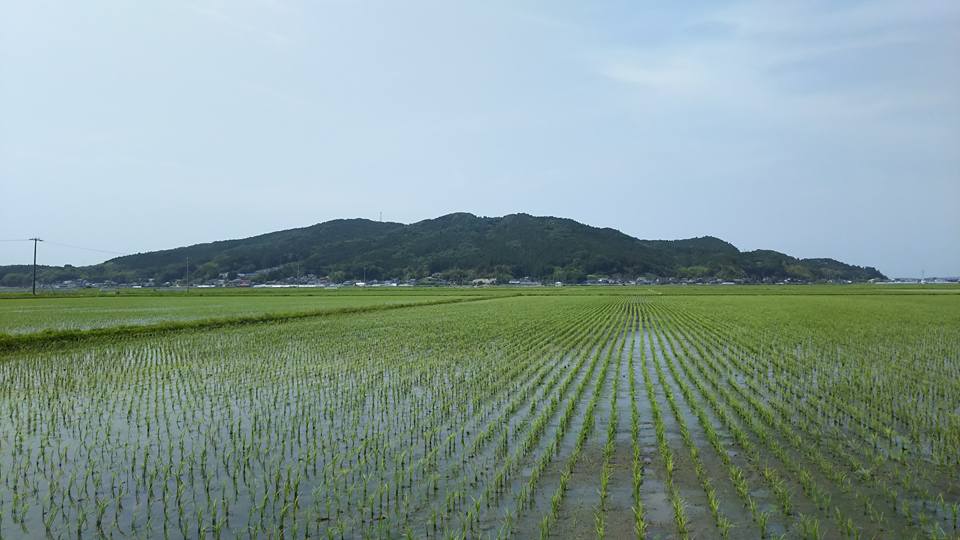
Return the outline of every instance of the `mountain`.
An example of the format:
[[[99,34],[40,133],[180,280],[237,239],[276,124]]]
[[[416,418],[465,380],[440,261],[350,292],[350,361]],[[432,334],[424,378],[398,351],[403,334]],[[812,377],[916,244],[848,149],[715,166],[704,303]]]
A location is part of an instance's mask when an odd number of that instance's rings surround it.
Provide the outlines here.
[[[214,279],[221,275],[255,274],[258,281],[310,274],[329,276],[334,280],[357,279],[420,278],[436,274],[457,281],[478,277],[517,278],[527,276],[540,279],[579,283],[592,275],[633,277],[712,278],[758,281],[791,278],[812,281],[840,279],[858,281],[885,277],[874,268],[853,266],[830,259],[798,259],[772,250],[740,251],[730,243],[710,236],[680,240],[641,240],[610,228],[595,228],[569,219],[515,214],[499,217],[480,217],[467,213],[455,213],[407,225],[361,219],[338,219],[302,228],[285,230],[237,240],[228,240],[114,258],[98,265],[83,267],[41,267],[38,276],[43,283],[80,278],[95,281],[137,282],[152,278],[158,283],[183,279],[188,269],[191,281]],[[0,267],[0,284],[10,286],[30,284],[29,265]]]

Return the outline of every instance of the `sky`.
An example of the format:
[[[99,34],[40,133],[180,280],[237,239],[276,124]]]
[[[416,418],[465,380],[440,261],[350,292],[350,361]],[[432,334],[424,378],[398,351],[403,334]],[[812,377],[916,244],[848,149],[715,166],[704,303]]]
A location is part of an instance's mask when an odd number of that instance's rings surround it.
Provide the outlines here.
[[[875,266],[890,277],[960,274],[960,1],[809,1],[413,2],[205,0],[50,2],[0,1],[0,264],[30,263],[33,243],[12,240],[41,236],[38,263],[88,265],[115,256],[305,226],[335,218],[364,217],[409,223],[457,211],[493,216],[517,212],[567,217],[649,240],[715,235],[743,249],[773,249],[799,257],[831,257],[853,264]]]

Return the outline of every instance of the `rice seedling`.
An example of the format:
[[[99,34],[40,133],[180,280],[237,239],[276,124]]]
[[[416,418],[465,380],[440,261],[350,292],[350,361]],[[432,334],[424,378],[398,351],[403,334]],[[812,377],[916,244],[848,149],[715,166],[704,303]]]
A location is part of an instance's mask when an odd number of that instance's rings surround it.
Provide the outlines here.
[[[638,290],[613,293],[541,294],[451,303],[412,298],[421,305],[302,317],[251,321],[235,326],[166,328],[153,334],[108,328],[72,343],[32,336],[0,358],[0,536],[289,537],[499,537],[562,534],[609,536],[768,536],[786,531],[806,537],[941,537],[958,530],[960,507],[952,481],[960,470],[960,336],[947,330],[960,314],[954,298],[881,296],[633,296]],[[662,482],[673,525],[651,522],[647,515],[652,478]],[[589,498],[582,530],[562,530],[573,496]],[[629,450],[619,450],[618,434],[629,424]],[[237,312],[263,312],[259,304]]]

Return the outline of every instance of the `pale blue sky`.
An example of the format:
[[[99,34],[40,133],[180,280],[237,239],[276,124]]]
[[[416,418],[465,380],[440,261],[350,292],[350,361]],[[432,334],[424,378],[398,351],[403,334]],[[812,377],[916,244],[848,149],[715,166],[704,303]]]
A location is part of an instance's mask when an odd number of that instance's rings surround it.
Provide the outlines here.
[[[960,3],[956,1],[777,2],[299,2],[278,0],[62,2],[0,0],[0,240],[38,235],[67,244],[127,253],[246,236],[345,216],[410,222],[460,210],[488,216],[516,212],[563,216],[648,239],[716,235],[745,249],[768,248],[803,257],[823,256],[876,267],[890,275],[960,275]],[[90,264],[110,255],[49,244],[41,246],[41,263]],[[30,262],[30,244],[0,241],[0,264]]]

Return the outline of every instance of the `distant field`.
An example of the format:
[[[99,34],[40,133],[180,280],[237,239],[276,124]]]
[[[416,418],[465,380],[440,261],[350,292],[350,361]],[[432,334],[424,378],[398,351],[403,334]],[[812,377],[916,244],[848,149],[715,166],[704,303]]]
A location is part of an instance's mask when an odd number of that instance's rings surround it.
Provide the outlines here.
[[[387,295],[364,294],[360,295],[340,295],[333,293],[317,295],[286,295],[272,294],[229,296],[223,295],[161,295],[155,296],[139,295],[56,297],[0,299],[0,333],[23,334],[51,330],[70,330],[100,328],[124,325],[147,325],[175,321],[184,321],[284,313],[295,313],[392,304],[427,302],[439,299],[462,298],[454,295],[425,295],[421,294]]]
[[[351,288],[336,290],[310,289],[194,289],[190,291],[135,289],[106,292],[89,289],[57,293],[43,293],[36,297],[23,293],[8,293],[0,297],[0,334],[21,335],[45,331],[82,330],[129,325],[142,326],[176,322],[299,313],[447,300],[520,295],[531,296],[736,296],[882,296],[952,296],[960,298],[960,285],[770,285],[748,286],[696,285],[669,285],[665,286],[615,286],[595,287],[573,286],[465,288]]]
[[[836,285],[832,284],[734,285],[702,284],[638,285],[614,285],[600,286],[566,285],[557,288],[549,282],[541,286],[527,287],[495,286],[491,287],[452,286],[448,287],[345,287],[337,289],[309,288],[230,288],[156,289],[150,288],[101,290],[97,289],[39,290],[36,298],[101,297],[134,296],[139,297],[163,297],[280,296],[284,297],[309,296],[508,296],[520,293],[527,295],[620,295],[628,294],[673,296],[678,295],[823,295],[960,294],[960,284],[856,284]],[[0,289],[0,300],[32,298],[29,290]]]

